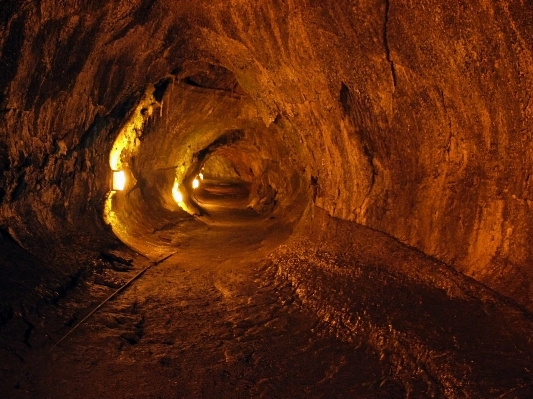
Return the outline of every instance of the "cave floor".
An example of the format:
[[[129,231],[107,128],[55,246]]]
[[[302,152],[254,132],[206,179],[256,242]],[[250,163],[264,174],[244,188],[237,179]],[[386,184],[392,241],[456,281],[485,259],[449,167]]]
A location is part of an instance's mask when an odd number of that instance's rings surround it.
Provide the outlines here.
[[[393,357],[390,352],[404,353],[406,358],[420,356],[434,372],[454,374],[448,368],[458,368],[468,379],[468,372],[460,369],[467,362],[482,361],[493,352],[496,364],[488,363],[484,379],[493,372],[509,369],[511,374],[491,376],[499,383],[480,383],[484,393],[493,392],[495,398],[527,398],[532,393],[530,362],[533,355],[523,352],[530,349],[531,321],[517,310],[501,322],[512,323],[482,336],[492,341],[489,353],[472,354],[460,346],[474,343],[480,331],[461,331],[472,327],[472,311],[478,310],[469,299],[470,308],[459,301],[446,305],[434,300],[422,309],[398,309],[386,302],[397,298],[384,292],[389,277],[373,274],[366,280],[368,305],[359,305],[376,315],[380,313],[370,292],[387,298],[382,304],[396,312],[388,323],[395,323],[394,317],[412,320],[421,311],[426,320],[433,315],[440,326],[438,330],[429,327],[416,336],[431,340],[436,348],[429,355],[420,352],[421,340],[412,340],[405,334],[396,338],[405,348],[376,343],[373,333],[363,333],[360,340],[354,340],[337,324],[335,303],[354,296],[342,283],[331,278],[329,288],[322,287],[310,296],[318,300],[323,293],[330,309],[325,312],[309,298],[312,288],[299,283],[297,275],[279,271],[295,261],[286,251],[303,243],[296,241],[285,243],[275,256],[267,256],[290,237],[291,228],[276,218],[265,218],[246,208],[242,193],[220,186],[205,194],[202,201],[209,214],[209,224],[195,230],[177,247],[174,255],[152,266],[126,289],[103,306],[56,346],[51,347],[116,288],[150,264],[147,259],[125,252],[120,256],[133,258],[133,267],[101,267],[57,303],[46,307],[36,314],[14,319],[1,329],[1,396],[12,398],[249,398],[404,398],[410,389],[410,397],[464,397],[441,383],[409,384],[398,367],[410,368],[408,362]],[[351,248],[351,257],[334,257],[333,261],[355,270],[376,265],[402,257],[399,249],[384,255],[390,239],[361,229],[372,242],[363,249],[374,257],[356,256]],[[343,240],[335,239],[347,233],[340,227],[337,232],[316,239],[330,251]],[[317,262],[306,252],[309,248],[298,252],[297,260],[324,266],[324,257]],[[456,307],[453,323],[442,323],[442,315],[449,311],[446,306]],[[494,317],[499,317],[498,309],[511,305],[491,303]],[[377,315],[373,330],[386,338],[387,333],[380,330]],[[425,262],[417,253],[410,258],[410,263]],[[437,368],[435,358],[444,359],[445,365]],[[425,380],[414,372],[412,381]],[[476,288],[469,287],[470,296],[476,294]],[[455,279],[441,274],[441,279]],[[487,329],[484,323],[478,329]]]
[[[264,258],[291,234],[290,227],[274,218],[264,218],[247,208],[242,187],[219,186],[205,192],[201,204],[208,211],[203,228],[193,229],[169,258],[153,266],[129,287],[106,304],[77,328],[56,347],[50,348],[86,314],[123,283],[151,263],[145,258],[135,257],[132,268],[120,272],[109,267],[97,270],[57,304],[42,310],[40,315],[28,316],[16,326],[3,332],[4,347],[11,347],[9,364],[3,364],[3,392],[14,398],[102,398],[106,397],[135,398],[357,397],[364,398],[385,398],[402,397],[401,388],[381,373],[378,355],[365,346],[356,348],[328,334],[320,334],[319,319],[314,313],[301,306],[290,283],[277,280],[274,266]],[[168,227],[156,233],[171,241],[173,232]],[[16,346],[8,340],[20,336]],[[132,253],[123,253],[122,258],[132,257]],[[33,326],[28,333],[28,322]]]

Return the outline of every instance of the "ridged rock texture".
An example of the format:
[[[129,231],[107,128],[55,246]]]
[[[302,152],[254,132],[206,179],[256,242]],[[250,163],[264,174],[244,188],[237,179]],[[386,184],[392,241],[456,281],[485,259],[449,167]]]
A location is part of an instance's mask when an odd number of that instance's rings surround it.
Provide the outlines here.
[[[206,153],[227,157],[243,179],[252,183],[251,205],[267,205],[274,200],[282,209],[296,199],[323,208],[329,215],[356,222],[386,233],[450,265],[533,311],[533,210],[533,2],[513,0],[403,1],[223,0],[39,1],[4,0],[0,8],[0,221],[3,242],[18,245],[47,263],[42,272],[59,279],[76,271],[65,252],[80,253],[114,241],[102,217],[110,179],[109,154],[118,133],[138,110],[138,105],[147,101],[138,153],[126,159],[139,190],[130,189],[131,208],[121,222],[133,236],[155,227],[178,212],[170,199],[175,169],[181,166],[183,182],[189,180]],[[148,193],[162,193],[149,212],[143,212]]]

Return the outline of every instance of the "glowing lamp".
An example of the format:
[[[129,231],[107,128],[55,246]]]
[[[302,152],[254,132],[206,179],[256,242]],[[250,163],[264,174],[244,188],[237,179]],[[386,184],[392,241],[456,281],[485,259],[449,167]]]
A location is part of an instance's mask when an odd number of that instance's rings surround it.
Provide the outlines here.
[[[195,178],[192,183],[192,187],[193,189],[197,189],[199,187],[200,183],[199,179],[197,178]]]
[[[199,176],[200,180],[204,180],[204,177],[202,173],[199,173]]]
[[[179,185],[176,183],[175,183],[173,188],[172,193],[174,199],[178,204],[183,202],[183,197],[180,191],[179,190]]]
[[[120,171],[113,171],[113,176],[112,189],[117,191],[121,191],[123,190],[125,186],[126,180],[125,174],[123,170],[118,170]]]

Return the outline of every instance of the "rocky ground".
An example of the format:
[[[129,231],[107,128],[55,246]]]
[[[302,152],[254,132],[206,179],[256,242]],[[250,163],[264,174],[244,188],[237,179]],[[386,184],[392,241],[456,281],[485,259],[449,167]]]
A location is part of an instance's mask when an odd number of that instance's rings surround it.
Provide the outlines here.
[[[228,187],[214,187],[201,198],[209,214],[208,223],[193,231],[176,249],[175,254],[157,263],[125,250],[104,254],[92,264],[92,273],[56,303],[41,307],[38,313],[15,315],[0,331],[0,396],[10,398],[249,398],[253,397],[276,398],[530,398],[533,393],[533,318],[528,314],[474,281],[380,233],[329,217],[315,210],[313,226],[305,223],[291,237],[291,228],[280,219],[264,218],[245,208],[241,191]],[[78,322],[120,287],[149,266],[145,273],[76,328]],[[171,227],[158,234],[173,235]]]

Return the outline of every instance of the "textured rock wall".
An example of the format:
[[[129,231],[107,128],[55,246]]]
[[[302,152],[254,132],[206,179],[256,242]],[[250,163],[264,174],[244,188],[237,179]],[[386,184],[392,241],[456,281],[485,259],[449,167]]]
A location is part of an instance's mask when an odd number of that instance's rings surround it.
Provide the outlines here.
[[[525,304],[531,305],[532,253],[528,244],[532,235],[531,204],[531,77],[531,6],[517,2],[457,2],[445,5],[435,3],[377,2],[323,4],[316,2],[279,2],[250,6],[241,3],[222,9],[202,32],[208,48],[236,73],[243,87],[258,98],[265,120],[283,114],[295,128],[307,148],[307,174],[316,187],[315,203],[335,216],[356,221],[389,233],[403,241],[441,259]]]
[[[156,62],[163,51],[174,52],[181,42],[175,35],[177,20],[165,21],[161,11],[158,26],[145,24],[150,8],[147,4],[124,4],[120,7],[102,2],[83,7],[76,1],[65,2],[45,1],[38,3],[12,1],[2,5],[1,64],[0,84],[2,121],[1,127],[3,168],[1,183],[3,195],[0,211],[2,224],[24,246],[38,252],[40,247],[53,251],[61,241],[75,241],[73,233],[88,234],[92,244],[101,235],[103,198],[108,189],[108,155],[116,130],[149,80],[155,80],[168,71]],[[160,45],[146,50],[146,37],[150,37]]]
[[[0,88],[1,98],[0,153],[0,226],[31,251],[46,237],[50,244],[67,240],[66,227],[96,237],[102,227],[101,210],[109,179],[107,156],[118,128],[146,88],[171,74],[178,77],[194,61],[223,66],[233,73],[244,93],[254,101],[255,113],[267,127],[275,125],[286,142],[292,171],[298,163],[315,203],[333,215],[379,229],[448,263],[529,307],[533,306],[532,266],[532,173],[533,4],[520,1],[457,1],[449,4],[434,0],[414,3],[405,1],[340,1],[329,3],[308,0],[244,1],[181,1],[81,2],[42,1],[38,6],[30,2],[6,1],[0,12]]]
[[[210,158],[205,164],[203,170],[203,175],[213,178],[227,180],[231,181],[232,180],[236,181],[245,179],[245,181],[250,180],[250,173],[245,174],[241,177],[235,166],[231,162],[227,157],[221,156],[216,154]]]

